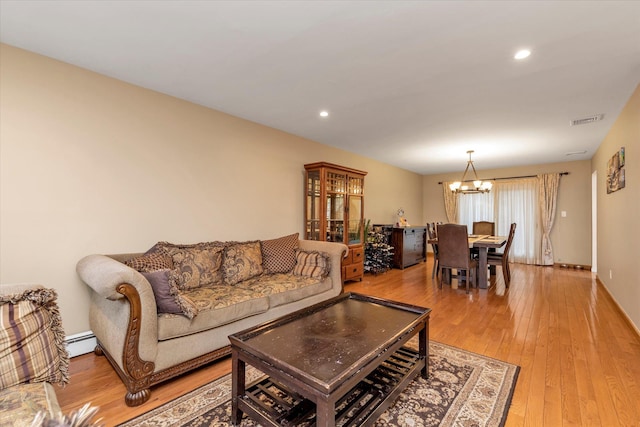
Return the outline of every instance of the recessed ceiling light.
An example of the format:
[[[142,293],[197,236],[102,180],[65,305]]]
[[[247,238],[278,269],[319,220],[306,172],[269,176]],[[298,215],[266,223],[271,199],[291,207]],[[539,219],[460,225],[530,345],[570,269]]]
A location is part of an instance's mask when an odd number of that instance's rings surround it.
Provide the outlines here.
[[[322,111],[318,114],[322,117],[328,117],[329,115],[328,111]]]
[[[523,50],[519,50],[514,56],[515,59],[519,60],[524,59],[530,56],[531,52],[530,50],[524,49]]]

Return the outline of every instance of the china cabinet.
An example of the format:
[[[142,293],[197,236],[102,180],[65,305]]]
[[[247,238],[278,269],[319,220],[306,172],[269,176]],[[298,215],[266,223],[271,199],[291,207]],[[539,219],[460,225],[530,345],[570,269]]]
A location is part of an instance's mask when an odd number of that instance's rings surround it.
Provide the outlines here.
[[[306,175],[305,192],[305,238],[309,240],[316,240],[345,243],[350,249],[342,264],[342,275],[343,281],[354,280],[362,280],[364,269],[364,178],[367,172],[324,162],[305,164]]]

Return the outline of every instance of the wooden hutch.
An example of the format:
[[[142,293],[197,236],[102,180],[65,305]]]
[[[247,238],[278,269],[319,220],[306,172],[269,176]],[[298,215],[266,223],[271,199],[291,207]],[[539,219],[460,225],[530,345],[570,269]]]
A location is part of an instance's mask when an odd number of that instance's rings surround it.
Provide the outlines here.
[[[364,271],[364,178],[367,172],[324,162],[305,164],[306,175],[305,202],[305,239],[345,243],[350,249],[342,264],[342,281],[357,280],[362,280]]]

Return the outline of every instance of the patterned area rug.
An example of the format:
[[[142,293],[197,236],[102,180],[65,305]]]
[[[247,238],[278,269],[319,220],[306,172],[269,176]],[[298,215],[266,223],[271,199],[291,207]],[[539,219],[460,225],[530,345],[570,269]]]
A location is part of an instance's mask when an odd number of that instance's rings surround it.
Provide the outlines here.
[[[409,426],[422,427],[445,426],[504,426],[519,370],[517,366],[436,342],[430,340],[429,365],[429,379],[416,378],[398,398],[395,402],[376,422],[375,426]],[[231,375],[216,380],[121,425],[121,427],[146,426],[180,426],[197,427],[230,425],[230,409]],[[247,384],[263,375],[247,365]],[[245,416],[241,427],[253,427],[259,425]]]

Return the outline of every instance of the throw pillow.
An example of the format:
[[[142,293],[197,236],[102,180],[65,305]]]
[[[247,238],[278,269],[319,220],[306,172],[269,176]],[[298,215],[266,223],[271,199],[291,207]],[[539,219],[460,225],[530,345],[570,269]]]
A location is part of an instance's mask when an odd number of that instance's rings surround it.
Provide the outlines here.
[[[201,242],[193,244],[177,244],[164,241],[161,241],[156,243],[153,247],[149,249],[146,253],[164,252],[172,256],[174,252],[179,250],[194,249],[198,249],[216,247],[223,247],[225,246],[224,242]]]
[[[254,242],[234,243],[226,247],[224,257],[223,267],[224,275],[224,279],[227,284],[232,285],[259,275],[263,273],[261,248],[259,240]]]
[[[330,262],[329,255],[323,252],[298,250],[296,253],[296,264],[293,270],[293,274],[296,275],[317,278],[324,278],[328,276],[330,272]]]
[[[161,250],[151,252],[149,251],[143,255],[129,259],[124,264],[140,272],[148,272],[166,269],[173,269],[173,263],[171,258],[165,251]]]
[[[197,306],[195,302],[174,286],[171,286],[170,290],[171,294],[175,299],[181,310],[183,315],[185,315],[189,320],[193,319],[197,315],[199,311]]]
[[[170,274],[170,280],[173,281],[178,289],[185,290],[191,289],[223,282],[223,276],[220,270],[223,255],[224,247],[220,246],[199,246],[186,249],[177,249],[171,252],[171,256],[174,267]]]
[[[177,302],[175,297],[171,293],[171,284],[169,278],[170,270],[166,269],[149,272],[142,272],[141,274],[148,280],[152,287],[157,306],[157,313],[163,313],[182,314],[183,310]]]
[[[261,242],[262,263],[265,272],[270,273],[286,273],[291,271],[295,265],[296,261],[296,250],[299,244],[298,233],[297,233],[275,239],[267,240]]]
[[[56,302],[57,294],[54,289],[28,289],[20,294],[0,295],[0,319],[3,319],[3,326],[0,330],[0,390],[22,383],[37,382],[47,382],[65,384],[69,382],[69,357],[65,345],[65,335],[58,306]]]

